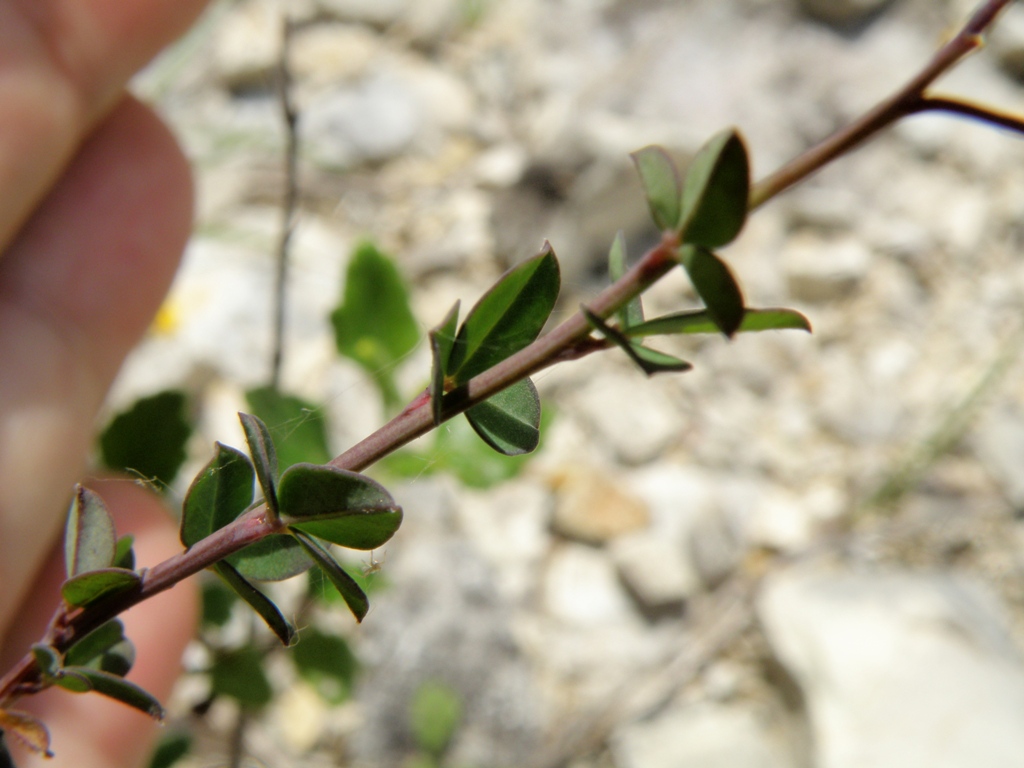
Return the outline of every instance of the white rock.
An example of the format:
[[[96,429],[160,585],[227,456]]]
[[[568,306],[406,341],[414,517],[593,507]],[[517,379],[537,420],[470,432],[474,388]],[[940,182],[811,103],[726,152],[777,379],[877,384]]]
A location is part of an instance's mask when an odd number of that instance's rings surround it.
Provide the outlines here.
[[[546,611],[553,617],[572,625],[587,626],[598,626],[621,621],[630,621],[635,616],[627,595],[619,582],[613,565],[601,552],[593,548],[576,544],[566,544],[555,552],[550,559],[543,589],[543,600]]]
[[[571,539],[593,544],[602,544],[622,535],[646,528],[649,521],[649,514],[643,502],[631,495],[622,483],[598,468],[582,465],[563,467],[552,475],[551,483],[557,494],[551,525],[556,532]]]
[[[272,0],[249,0],[233,6],[218,27],[214,43],[215,67],[222,82],[231,87],[240,87],[256,83],[269,84],[268,78],[278,61],[281,40],[282,16],[278,4]]]
[[[1005,71],[1018,80],[1024,80],[1024,8],[1012,3],[1003,13],[989,36],[991,47]]]
[[[822,768],[1009,768],[1020,765],[1024,747],[1024,667],[1008,634],[1000,605],[981,585],[957,577],[899,572],[854,574],[828,572],[822,568],[806,567],[776,574],[767,581],[757,608],[774,653],[799,684],[807,703],[815,749],[813,764]]]
[[[790,294],[794,299],[811,302],[825,302],[849,296],[867,275],[871,260],[871,250],[858,239],[851,237],[828,239],[804,233],[793,237],[784,244],[782,264]]]
[[[699,705],[690,707],[674,707],[650,721],[631,724],[619,730],[613,738],[611,746],[616,768],[751,768],[786,768],[792,765],[780,745],[751,709],[738,706]]]
[[[319,6],[324,12],[348,21],[355,21],[377,25],[385,25],[393,22],[400,17],[410,4],[409,0],[317,0]]]
[[[649,533],[641,533],[620,538],[611,544],[611,555],[624,581],[646,610],[656,612],[681,606],[682,602],[697,592],[702,585],[689,557],[680,545],[663,537]]]
[[[979,460],[997,481],[1009,501],[1018,509],[1024,507],[1024,475],[1020,472],[1024,462],[1024,415],[1018,409],[1004,406],[989,410],[972,431],[972,443]]]

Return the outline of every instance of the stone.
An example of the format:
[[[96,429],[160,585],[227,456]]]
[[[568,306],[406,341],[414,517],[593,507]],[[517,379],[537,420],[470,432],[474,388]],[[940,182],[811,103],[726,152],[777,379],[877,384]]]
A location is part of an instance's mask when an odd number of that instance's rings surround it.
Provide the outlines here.
[[[757,607],[772,652],[798,685],[806,704],[815,749],[811,764],[825,768],[974,768],[1008,768],[1019,765],[1024,749],[1024,669],[998,600],[979,583],[955,575],[894,570],[864,572],[834,571],[814,564],[774,573],[766,580]]]
[[[783,246],[782,265],[790,295],[793,299],[815,303],[823,303],[850,296],[865,279],[871,263],[871,250],[854,237],[825,238],[802,232],[789,239]]]
[[[681,608],[685,600],[697,592],[703,586],[682,546],[662,536],[645,532],[619,538],[611,544],[611,555],[625,584],[647,614],[659,614]]]
[[[990,410],[981,418],[972,431],[971,442],[978,459],[1000,486],[1007,499],[1018,510],[1024,509],[1024,477],[1020,471],[1024,463],[1024,413],[1018,408],[1004,404]]]
[[[549,615],[567,624],[584,627],[599,627],[621,622],[630,623],[635,615],[627,595],[617,577],[614,566],[599,550],[583,545],[570,543],[560,547],[551,555],[543,585],[543,607]]]
[[[1024,9],[1018,5],[1012,4],[1003,11],[998,23],[987,37],[992,49],[1004,71],[1018,81],[1024,81]]]
[[[555,532],[572,540],[595,544],[601,544],[628,533],[645,528],[649,522],[649,514],[645,505],[627,491],[622,483],[618,483],[596,468],[579,465],[563,468],[552,475],[551,483],[555,493],[555,502],[551,525]]]

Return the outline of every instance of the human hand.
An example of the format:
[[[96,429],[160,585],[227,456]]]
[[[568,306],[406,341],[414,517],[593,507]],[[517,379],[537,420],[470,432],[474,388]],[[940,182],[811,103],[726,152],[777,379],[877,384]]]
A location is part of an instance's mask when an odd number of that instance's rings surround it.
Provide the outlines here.
[[[191,225],[192,190],[188,166],[173,138],[153,112],[124,93],[127,80],[194,20],[206,0],[0,0],[0,389],[0,659],[0,672],[9,668],[40,635],[57,603],[62,567],[57,545],[73,484],[82,479],[97,411],[125,356],[145,330],[170,284]],[[98,696],[51,691],[18,702],[49,725],[57,757],[45,765],[105,768],[140,765],[152,734],[143,716]],[[179,587],[125,614],[126,631],[137,647],[139,661],[129,678],[163,699],[178,672],[177,660],[192,631],[196,595]],[[107,480],[98,485],[121,533],[134,533],[139,565],[152,565],[180,549],[173,523],[154,496],[128,482]],[[40,758],[19,756],[18,765],[35,765]]]

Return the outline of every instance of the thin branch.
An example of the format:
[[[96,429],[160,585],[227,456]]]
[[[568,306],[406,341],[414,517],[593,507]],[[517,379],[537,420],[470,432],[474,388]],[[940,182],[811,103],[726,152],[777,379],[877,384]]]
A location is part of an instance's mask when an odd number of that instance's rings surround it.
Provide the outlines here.
[[[923,97],[915,110],[918,113],[929,111],[940,111],[972,118],[1016,133],[1024,135],[1024,118],[1018,115],[954,98],[933,96]]]

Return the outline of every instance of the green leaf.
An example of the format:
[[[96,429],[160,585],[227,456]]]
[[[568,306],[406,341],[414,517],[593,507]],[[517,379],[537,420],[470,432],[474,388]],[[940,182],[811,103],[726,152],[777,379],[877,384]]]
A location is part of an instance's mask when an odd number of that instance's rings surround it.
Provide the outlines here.
[[[330,460],[331,454],[327,443],[325,418],[322,410],[313,404],[295,396],[284,394],[269,386],[246,391],[246,398],[252,412],[266,424],[275,439],[279,467],[285,468],[299,462],[324,463]]]
[[[298,540],[332,583],[346,603],[358,622],[362,621],[369,609],[369,605],[366,595],[355,581],[333,558],[318,542],[300,531],[296,535]]]
[[[202,583],[202,604],[201,621],[202,625],[223,626],[230,620],[233,605],[236,600],[236,594],[224,585],[222,581],[214,579],[204,579]]]
[[[52,678],[57,675],[62,665],[61,659],[59,653],[53,648],[47,645],[39,643],[35,643],[31,647],[32,654],[44,680],[45,681]]]
[[[457,301],[439,326],[430,331],[429,336],[432,358],[432,367],[430,391],[432,415],[435,426],[439,425],[442,421],[443,399],[445,388],[445,380],[448,373],[448,364],[455,341],[460,302]]]
[[[146,768],[171,768],[180,760],[188,754],[191,749],[192,738],[186,731],[172,731],[161,735]]]
[[[297,464],[282,474],[279,495],[282,514],[288,516],[291,527],[351,549],[371,550],[379,547],[389,540],[401,523],[402,511],[388,492],[378,483],[362,475],[326,465]]]
[[[692,369],[692,365],[685,361],[643,346],[631,340],[620,331],[608,325],[597,315],[581,304],[581,310],[590,324],[606,338],[620,346],[635,363],[649,376],[661,372],[684,372]]]
[[[123,677],[129,672],[135,661],[135,650],[133,644],[125,637],[123,624],[117,619],[112,619],[91,632],[76,642],[66,652],[64,662],[66,666],[89,667]]]
[[[708,249],[684,244],[679,251],[680,260],[687,272],[698,294],[706,305],[708,314],[724,335],[731,338],[741,326],[745,312],[743,295],[726,263]]]
[[[79,607],[88,605],[115,594],[132,590],[141,587],[141,579],[136,572],[118,568],[103,568],[80,574],[64,582],[61,587],[62,596],[69,605]]]
[[[662,147],[651,145],[630,154],[636,166],[655,224],[662,231],[676,229],[680,221],[682,191],[680,178],[674,162]]]
[[[278,514],[276,487],[276,482],[278,474],[278,462],[274,444],[265,423],[257,417],[249,414],[239,413],[239,417],[247,440],[258,480],[263,491],[266,504],[274,515]]]
[[[231,447],[216,443],[214,456],[193,481],[185,497],[179,538],[186,547],[190,547],[236,519],[252,502],[255,474],[253,466],[246,455]]]
[[[64,667],[58,681],[59,685],[75,692],[84,692],[80,686],[87,686],[84,691],[94,691],[128,705],[148,715],[159,722],[165,717],[165,712],[157,699],[140,687],[118,676],[89,667],[76,667]]]
[[[285,646],[290,645],[294,639],[295,633],[294,627],[287,621],[273,602],[253,586],[227,562],[221,561],[213,565],[216,571],[238,595],[256,611]]]
[[[116,536],[113,521],[101,498],[91,490],[80,485],[75,488],[75,495],[70,508],[66,525],[64,542],[66,574],[70,578],[86,572],[109,567],[114,561],[116,554]]]
[[[255,579],[263,581],[281,581],[302,573],[309,569],[313,564],[290,534],[272,534],[230,556],[226,560],[234,566],[241,575],[248,579]]]
[[[113,561],[113,567],[135,570],[135,558],[133,548],[134,538],[131,534],[127,534],[117,539]]]
[[[136,401],[130,409],[116,416],[108,425],[99,438],[101,458],[104,465],[114,470],[132,472],[165,488],[170,485],[186,457],[186,444],[192,431],[187,412],[187,397],[182,391],[168,390]]]
[[[560,277],[558,263],[550,244],[545,243],[541,253],[508,271],[477,303],[470,311],[460,329],[449,358],[448,374],[454,386],[461,385],[530,344],[539,334],[553,309],[560,289]]]
[[[315,687],[319,694],[331,704],[339,704],[349,697],[355,681],[355,677],[358,670],[358,661],[343,637],[322,632],[313,627],[307,627],[301,631],[298,642],[291,653],[291,657],[300,675]]]
[[[649,320],[641,324],[623,329],[626,335],[639,337],[655,335],[716,333],[721,332],[706,310],[699,310],[672,314]],[[747,308],[737,332],[754,332],[770,330],[793,329],[811,331],[810,322],[804,315],[794,310],[786,309],[753,309]]]
[[[732,241],[741,230],[747,215],[750,178],[748,155],[743,141],[733,128],[719,133],[706,143],[691,163],[687,170],[682,197],[682,211],[679,229],[683,242],[710,248],[720,247]]]
[[[50,735],[44,723],[31,715],[24,712],[0,708],[0,768],[14,768],[13,760],[4,742],[5,733],[12,734],[17,737],[33,752],[52,758],[53,754],[50,750]]]
[[[627,270],[627,261],[625,237],[623,231],[619,229],[610,248],[608,270],[611,281],[616,282],[624,276]],[[641,297],[637,296],[617,312],[620,323],[625,328],[644,322],[644,314]]]
[[[394,263],[369,242],[358,245],[348,265],[342,302],[331,315],[338,351],[364,368],[376,381],[388,406],[392,407],[401,402],[393,378],[394,365],[415,347],[419,340],[419,327],[411,311],[407,289]]]
[[[416,741],[422,749],[436,758],[441,756],[453,737],[462,719],[462,700],[458,693],[448,686],[438,681],[427,681],[419,686],[413,696],[411,703],[411,724]]]
[[[216,658],[210,671],[211,686],[214,693],[235,699],[245,708],[251,710],[259,709],[269,704],[273,697],[273,691],[264,671],[262,655],[253,646],[246,646],[221,655]]]
[[[539,396],[531,380],[527,378],[521,380],[466,411],[466,417],[479,436],[495,450],[507,456],[513,456],[531,452],[539,445],[541,406]]]

